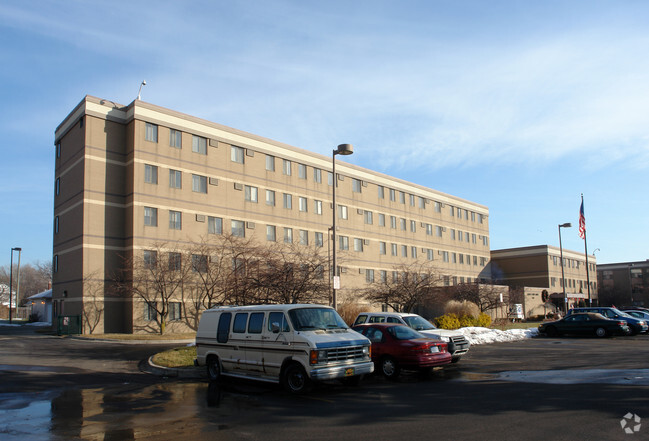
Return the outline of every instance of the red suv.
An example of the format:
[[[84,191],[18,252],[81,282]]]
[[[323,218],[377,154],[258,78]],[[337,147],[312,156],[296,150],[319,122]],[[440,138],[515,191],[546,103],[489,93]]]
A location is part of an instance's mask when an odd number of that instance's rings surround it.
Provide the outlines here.
[[[426,337],[418,332],[404,325],[392,323],[373,323],[354,326],[352,329],[366,336],[372,343],[371,354],[375,367],[375,371],[380,371],[387,379],[396,379],[402,369],[426,370],[432,367],[441,366],[451,363],[452,357],[447,348],[447,343]]]

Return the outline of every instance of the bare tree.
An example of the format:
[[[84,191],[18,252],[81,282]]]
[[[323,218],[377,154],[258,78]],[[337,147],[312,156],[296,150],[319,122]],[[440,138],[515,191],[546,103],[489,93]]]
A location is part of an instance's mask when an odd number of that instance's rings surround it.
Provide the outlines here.
[[[45,291],[50,286],[51,278],[51,264],[38,262],[34,264],[27,263],[20,266],[20,280],[18,280],[18,272],[17,263],[14,262],[13,279],[13,288],[15,293],[18,286],[20,287],[19,295],[20,299],[14,299],[20,305],[21,301],[32,295]],[[9,264],[0,268],[0,282],[9,286],[10,272]]]
[[[318,247],[295,244],[277,244],[267,249],[259,252],[255,264],[247,274],[257,294],[257,298],[262,301],[291,304],[302,303],[327,303],[329,296],[329,283],[325,275],[326,258],[322,253],[322,249]]]
[[[188,265],[183,264],[185,259],[180,259],[180,267],[177,259],[178,255],[183,255],[178,250],[166,248],[164,244],[154,244],[151,248],[135,254],[130,258],[125,258],[122,273],[126,275],[126,279],[118,276],[116,283],[121,291],[142,299],[152,313],[150,317],[156,322],[160,335],[165,333],[169,313],[169,306],[172,299],[181,299],[181,291],[186,278]],[[128,274],[132,274],[129,279]]]
[[[456,300],[462,301],[464,300],[469,301],[479,306],[480,312],[484,312],[497,309],[500,304],[500,295],[502,292],[502,288],[497,287],[490,285],[475,283],[463,283],[452,288],[452,297]]]
[[[103,295],[104,297],[104,280],[99,278],[98,277],[99,272],[95,272],[84,278],[83,287],[84,294],[82,312],[82,317],[85,329],[87,330],[89,334],[93,334],[101,320],[105,309]]]
[[[427,262],[415,262],[410,264],[401,264],[394,267],[392,271],[382,280],[375,281],[365,290],[364,298],[373,303],[387,305],[396,311],[411,312],[415,306],[434,295],[436,287],[440,286],[442,280],[436,268]]]

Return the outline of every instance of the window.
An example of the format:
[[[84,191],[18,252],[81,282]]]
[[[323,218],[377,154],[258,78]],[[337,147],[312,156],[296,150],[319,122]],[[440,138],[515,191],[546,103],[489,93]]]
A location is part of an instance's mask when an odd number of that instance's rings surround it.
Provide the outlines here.
[[[399,221],[400,225],[400,229],[403,231],[407,230],[406,229],[406,219],[404,218],[400,218]]]
[[[234,162],[242,164],[244,163],[244,149],[240,147],[232,145],[231,148],[231,162]]]
[[[346,236],[339,236],[339,249],[342,250],[348,250],[349,248],[349,238]]]
[[[179,302],[170,302],[169,305],[169,316],[168,316],[170,321],[176,321],[181,320],[181,303]]]
[[[314,168],[313,171],[314,182],[319,183],[323,182],[322,181],[322,170],[317,168]]]
[[[385,187],[379,185],[377,188],[378,190],[378,198],[380,199],[384,199],[385,197]]]
[[[203,273],[207,272],[208,266],[208,258],[206,255],[196,254],[192,254],[192,271],[195,272]]]
[[[353,178],[352,179],[352,191],[357,193],[361,193],[362,189],[362,184],[361,180]]]
[[[452,240],[456,240],[456,231],[455,229],[451,229],[451,238]]]
[[[307,212],[308,210],[308,203],[307,198],[303,197],[298,197],[298,207],[300,212]]]
[[[363,240],[359,238],[354,238],[354,251],[359,252],[363,252]]]
[[[396,201],[396,191],[393,189],[389,189],[389,197],[390,201]]]
[[[232,220],[231,223],[231,231],[233,236],[240,237],[245,237],[245,226],[244,221],[236,220]]]
[[[463,241],[463,232],[458,230],[458,239],[460,242]]]
[[[412,220],[410,222],[410,231],[414,233],[416,232],[416,221]]]
[[[275,191],[270,190],[266,190],[266,204],[271,206],[275,206]]]
[[[431,261],[434,260],[434,251],[432,249],[428,249],[426,250],[427,254],[427,259]]]
[[[436,226],[436,236],[438,237],[442,237],[443,229],[441,226]]]
[[[465,240],[468,244],[469,242],[469,232],[465,232]]]
[[[290,194],[284,193],[283,196],[283,205],[285,209],[292,209],[292,195]]]
[[[455,210],[456,209],[452,206],[449,206],[449,210],[450,216],[454,216]]]
[[[399,193],[399,200],[401,204],[405,204],[405,193],[401,191]]]
[[[56,157],[59,158],[61,157],[61,144],[60,142],[56,144]]]
[[[443,258],[443,262],[449,262],[449,255],[448,251],[443,251],[442,254]]]
[[[154,268],[157,264],[157,251],[153,250],[144,250],[143,253],[143,260],[145,268]]]
[[[391,244],[391,255],[393,256],[397,256],[398,252],[398,249],[397,244],[393,244],[395,243]]]
[[[476,216],[476,213],[475,212],[471,212],[471,221],[474,222],[475,222],[476,218],[475,214]]]
[[[441,203],[439,202],[435,202],[434,204],[435,212],[440,213],[441,213]]]
[[[58,234],[59,232],[59,216],[57,216],[55,217],[54,226],[54,230],[55,234]]]
[[[306,230],[299,230],[299,244],[302,245],[307,246],[308,244],[308,231]]]
[[[455,264],[456,262],[457,264],[457,253],[451,253],[451,262]]]
[[[348,219],[348,206],[338,205],[339,218],[344,219]]]
[[[207,154],[206,145],[207,145],[206,138],[200,137],[201,136],[192,135],[192,150],[193,152],[205,155]]]
[[[177,271],[181,270],[182,260],[182,258],[181,253],[177,252],[169,252],[168,255],[168,267],[170,271]]]
[[[298,164],[298,177],[301,179],[306,179],[307,170],[307,166],[303,164]]]
[[[222,234],[223,223],[222,218],[216,217],[208,216],[208,234]]]
[[[171,129],[170,132],[170,138],[169,143],[171,147],[180,148],[178,149],[182,148],[182,132],[177,130]]]
[[[245,200],[251,202],[257,203],[258,201],[258,188],[253,186],[250,186],[246,185],[244,190],[245,194]]]
[[[322,201],[318,200],[314,200],[314,210],[315,214],[322,215]]]
[[[477,242],[477,235],[472,233],[471,238],[473,244],[476,244]]]
[[[392,229],[396,229],[397,225],[397,220],[395,216],[390,216],[391,226]]]
[[[59,260],[58,255],[56,255],[54,256],[53,265],[53,271],[54,273],[58,272],[59,264]]]
[[[385,215],[381,213],[379,213],[378,216],[378,222],[379,226],[385,227]]]
[[[169,227],[170,229],[181,230],[182,228],[182,217],[181,212],[177,211],[170,210],[169,213]]]
[[[207,178],[204,176],[192,174],[192,191],[194,192],[203,193],[207,193]]]
[[[146,123],[145,130],[145,140],[147,141],[156,142],[157,144],[158,138],[158,126],[154,124],[148,123]]]
[[[484,216],[482,214],[478,214],[478,221],[481,225],[483,222]]]
[[[286,227],[284,229],[284,242],[287,243],[292,243],[293,241],[293,232],[292,228]]]
[[[460,264],[464,264],[464,255],[460,253],[459,256],[459,262]]]
[[[144,320],[147,321],[152,321],[156,320],[157,316],[157,314],[155,302],[151,302],[153,303],[146,303],[144,307]]]
[[[232,332],[235,333],[244,333],[246,332],[246,328],[248,317],[248,313],[236,313],[235,316],[233,324]]]
[[[488,237],[486,236],[482,236],[483,246],[488,246]]]
[[[419,197],[419,208],[424,209],[425,209],[426,203],[426,199],[422,197]]]
[[[315,246],[318,247],[323,247],[323,233],[319,232],[315,232],[315,240],[314,238]]]
[[[55,182],[55,194],[58,196],[60,193],[60,178],[57,178]]]
[[[386,242],[379,242],[380,253],[381,255],[385,255],[386,253]]]
[[[228,343],[229,332],[231,319],[232,314],[228,312],[225,312],[221,314],[217,328],[217,342],[222,343]]]
[[[284,175],[290,176],[291,174],[291,161],[289,160],[283,159],[282,171]]]
[[[374,270],[372,269],[366,269],[366,282],[369,283],[373,283],[374,281]]]
[[[182,175],[181,171],[171,169],[169,172],[169,184],[170,188],[174,188],[181,189],[182,187]]]
[[[144,179],[145,183],[154,184],[158,185],[158,167],[156,166],[145,164],[145,175]]]
[[[417,257],[417,247],[415,246],[411,246],[411,257],[414,259],[418,258]]]
[[[270,155],[266,155],[266,170],[274,172],[275,170],[275,157]]]
[[[157,208],[149,207],[144,207],[144,225],[146,226],[150,226],[157,227],[158,224],[157,219]]]
[[[331,186],[333,186],[333,173],[331,172],[327,172],[328,185]]]
[[[408,255],[408,247],[405,245],[401,245],[401,256],[403,257],[407,257]]]
[[[409,198],[410,206],[415,206],[415,196],[411,194],[410,193]]]
[[[430,224],[426,224],[426,234],[428,235],[432,235],[433,233],[432,225]]]
[[[275,242],[276,240],[276,227],[272,225],[267,225],[266,230],[267,241]]]
[[[372,225],[373,223],[373,213],[370,211],[364,211],[364,220],[365,224]]]
[[[279,328],[280,332],[289,332],[290,330],[287,319],[282,312],[270,312],[269,315],[268,325],[267,327],[269,331],[272,331],[272,326],[276,324]]]
[[[255,313],[251,313],[250,318],[248,324],[248,333],[255,334],[261,334],[263,329],[264,313],[262,312]]]

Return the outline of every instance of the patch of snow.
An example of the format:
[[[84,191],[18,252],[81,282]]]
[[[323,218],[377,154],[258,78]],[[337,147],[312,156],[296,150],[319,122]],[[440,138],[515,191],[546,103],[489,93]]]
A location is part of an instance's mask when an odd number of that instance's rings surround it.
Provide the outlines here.
[[[487,344],[492,343],[517,341],[538,336],[538,328],[518,329],[512,329],[504,331],[500,330],[481,327],[464,327],[457,330],[462,333],[472,345]]]
[[[25,326],[44,327],[48,327],[52,326],[52,323],[50,322],[33,322],[29,323],[26,323]]]

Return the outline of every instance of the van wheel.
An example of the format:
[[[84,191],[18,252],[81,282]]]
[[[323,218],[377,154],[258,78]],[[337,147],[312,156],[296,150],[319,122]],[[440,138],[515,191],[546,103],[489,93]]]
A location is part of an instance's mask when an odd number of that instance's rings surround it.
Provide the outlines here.
[[[208,357],[206,362],[208,379],[211,381],[219,381],[221,378],[221,370],[219,361],[217,356],[212,355]]]
[[[291,363],[284,369],[282,380],[284,387],[289,393],[299,395],[307,392],[310,388],[310,380],[303,367],[297,363]]]
[[[609,334],[608,333],[606,329],[602,327],[598,327],[597,329],[596,327],[595,333],[597,337],[605,337]]]
[[[391,380],[395,380],[399,375],[400,369],[396,360],[391,357],[383,357],[380,362],[380,368],[381,372],[387,379]]]

